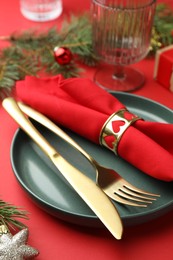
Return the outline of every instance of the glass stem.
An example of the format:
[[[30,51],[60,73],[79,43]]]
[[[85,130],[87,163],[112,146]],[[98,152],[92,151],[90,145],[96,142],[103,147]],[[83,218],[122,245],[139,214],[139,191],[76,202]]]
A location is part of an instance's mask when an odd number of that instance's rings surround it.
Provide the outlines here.
[[[123,80],[125,77],[125,75],[124,66],[115,66],[114,73],[112,76],[113,79],[119,80]]]

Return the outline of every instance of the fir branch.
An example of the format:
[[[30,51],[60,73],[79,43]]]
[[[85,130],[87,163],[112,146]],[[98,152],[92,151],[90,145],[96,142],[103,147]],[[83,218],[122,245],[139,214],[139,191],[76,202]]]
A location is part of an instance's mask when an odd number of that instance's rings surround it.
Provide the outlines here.
[[[91,31],[91,25],[88,14],[77,17],[71,15],[70,19],[68,18],[64,19],[62,27],[59,31],[54,27],[45,32],[39,33],[33,30],[25,31],[19,34],[17,33],[13,34],[9,37],[1,37],[1,39],[7,40],[11,43],[10,47],[1,50],[0,55],[0,87],[5,87],[10,88],[15,85],[15,81],[22,79],[27,75],[32,75],[39,76],[41,74],[55,75],[61,73],[66,78],[73,77],[77,77],[81,71],[79,67],[79,61],[89,66],[95,66],[97,59],[92,48]],[[68,65],[61,65],[57,63],[54,57],[54,49],[56,46],[69,48],[73,54],[73,59]]]
[[[23,52],[20,48],[12,46],[7,48],[3,49],[0,54],[0,88],[10,88],[14,85],[16,81],[22,79],[27,75],[36,75],[38,69],[36,65],[37,62],[34,61],[34,57],[31,55],[26,55],[26,52]]]
[[[65,27],[61,29],[64,31],[64,35],[68,35],[68,37],[65,37],[64,42],[64,46],[69,48],[73,51],[72,52],[76,54],[80,61],[89,66],[95,66],[97,62],[97,58],[93,49],[91,36],[92,32],[90,19],[88,15],[85,15],[81,17],[83,18],[78,20],[75,16],[70,17],[72,21],[70,24],[68,28],[68,29],[67,33],[65,29],[66,22],[64,25]],[[78,25],[78,31],[75,30]]]
[[[27,214],[27,212],[19,209],[19,208],[3,201],[4,200],[0,200],[0,225],[5,225],[9,231],[11,229],[15,230],[17,229],[21,229],[25,227],[27,226],[25,225],[18,220],[18,218],[28,219]]]

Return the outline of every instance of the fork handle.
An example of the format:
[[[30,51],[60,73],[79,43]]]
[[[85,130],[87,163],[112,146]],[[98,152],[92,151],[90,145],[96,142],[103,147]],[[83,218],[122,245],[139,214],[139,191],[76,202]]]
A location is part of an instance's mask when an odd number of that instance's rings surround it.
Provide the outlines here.
[[[26,105],[21,102],[18,102],[18,104],[21,110],[27,115],[43,125],[56,134],[61,138],[67,142],[75,148],[82,154],[92,163],[97,164],[97,163],[94,158],[93,158],[80,146],[68,135],[60,128],[45,116],[39,112],[30,107]]]
[[[12,97],[8,97],[3,100],[2,105],[3,107],[19,125],[37,144],[49,157],[51,157],[56,154],[57,154],[57,152],[47,141],[39,132],[33,125],[30,121],[24,114],[19,107],[16,101]]]

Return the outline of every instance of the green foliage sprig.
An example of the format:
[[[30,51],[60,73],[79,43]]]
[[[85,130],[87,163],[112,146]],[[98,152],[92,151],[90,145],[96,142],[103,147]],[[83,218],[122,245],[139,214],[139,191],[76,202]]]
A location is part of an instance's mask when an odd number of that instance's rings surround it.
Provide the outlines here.
[[[169,6],[163,3],[157,5],[154,19],[154,23],[152,33],[151,43],[150,54],[155,54],[157,50],[166,46],[173,44],[173,12]]]
[[[6,226],[8,230],[12,230],[21,229],[25,227],[26,227],[20,220],[19,222],[19,218],[28,219],[27,214],[27,212],[23,210],[20,210],[19,208],[8,203],[3,201],[4,200],[0,200],[0,226],[3,225],[5,225]]]
[[[44,73],[54,75],[61,73],[66,78],[78,76],[81,71],[79,67],[79,61],[89,66],[95,66],[97,59],[92,48],[91,31],[91,24],[89,21],[89,16],[85,14],[79,17],[71,16],[70,19],[65,19],[60,30],[58,32],[57,28],[52,28],[45,32],[39,33],[37,31],[31,30],[18,34],[13,34],[9,37],[1,37],[1,39],[6,40],[11,43],[10,47],[2,49],[0,52],[0,87],[11,88],[15,83],[15,81],[22,79],[27,75],[35,75],[39,76],[39,73]],[[56,46],[69,48],[73,54],[73,59],[68,65],[61,65],[57,63],[54,57],[54,49]]]

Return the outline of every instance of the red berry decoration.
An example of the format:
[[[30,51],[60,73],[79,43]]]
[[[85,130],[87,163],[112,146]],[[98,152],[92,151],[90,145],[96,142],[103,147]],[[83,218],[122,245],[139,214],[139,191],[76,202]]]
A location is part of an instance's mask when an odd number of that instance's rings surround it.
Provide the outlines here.
[[[55,47],[54,50],[54,54],[55,60],[56,60],[58,64],[62,65],[66,65],[70,63],[72,59],[72,54],[70,50],[68,48],[64,47]]]

